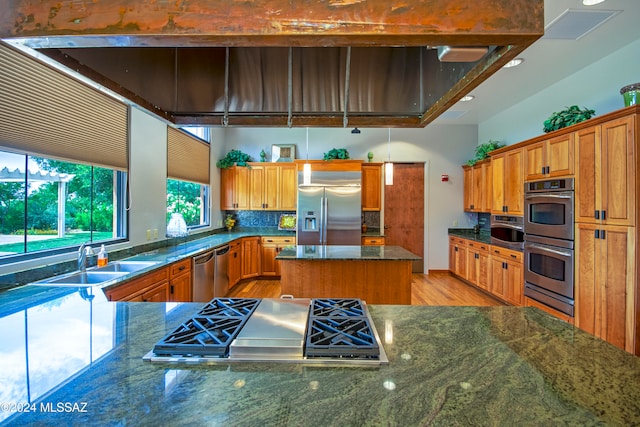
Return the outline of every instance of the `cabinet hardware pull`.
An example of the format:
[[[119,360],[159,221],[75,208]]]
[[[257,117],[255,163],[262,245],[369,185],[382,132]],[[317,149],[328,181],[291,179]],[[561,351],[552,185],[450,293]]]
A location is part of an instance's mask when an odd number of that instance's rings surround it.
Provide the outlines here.
[[[595,239],[599,239],[600,237],[599,229],[598,231],[597,228],[594,232],[594,235]]]
[[[595,219],[600,219],[600,211],[598,210],[596,210],[594,214]]]
[[[517,256],[516,256],[512,254],[510,256],[515,259],[517,259]]]
[[[174,287],[172,284],[170,287],[170,293],[173,294],[174,294]]]
[[[546,172],[546,167],[543,166],[542,168],[542,172],[540,173],[545,174],[546,173],[545,170]]]
[[[603,221],[606,220],[606,210],[602,210],[601,213],[602,219]]]
[[[546,166],[546,174],[550,174],[550,167],[548,166]]]
[[[600,238],[604,240],[606,237],[605,238],[606,234],[605,235],[606,231],[607,230],[601,230],[600,235],[601,237]]]
[[[181,266],[181,268],[180,266],[178,270],[180,271],[183,271],[186,267],[187,266]]]

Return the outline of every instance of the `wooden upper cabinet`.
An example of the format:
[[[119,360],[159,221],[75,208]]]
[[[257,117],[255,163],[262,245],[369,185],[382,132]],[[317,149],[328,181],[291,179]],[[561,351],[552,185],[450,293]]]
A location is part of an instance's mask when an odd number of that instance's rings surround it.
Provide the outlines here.
[[[295,210],[297,201],[297,168],[295,164],[271,163],[250,163],[250,193],[249,210]]]
[[[473,166],[464,165],[464,210],[471,212],[491,212],[492,184],[492,166],[490,160],[484,160],[477,163]]]
[[[362,163],[362,211],[381,211],[382,179],[382,163]]]
[[[580,130],[576,132],[575,222],[631,226],[635,225],[635,194],[636,190],[634,161],[635,157],[635,130],[633,117],[625,117]]]
[[[233,167],[221,169],[221,210],[236,210],[249,208],[250,188],[250,169],[243,166],[233,166]]]
[[[524,162],[524,181],[543,179],[551,177],[559,177],[572,176],[574,172],[574,136],[571,132],[570,134],[563,135],[544,141],[529,145],[523,148],[525,157]]]
[[[503,152],[492,157],[492,198],[491,213],[498,214],[523,215],[523,205],[524,201],[523,194],[524,190],[523,167],[523,149],[519,148]]]
[[[297,194],[298,190],[297,181],[297,167],[294,163],[290,164],[280,165],[280,180],[278,190],[278,194],[279,210],[297,210]]]

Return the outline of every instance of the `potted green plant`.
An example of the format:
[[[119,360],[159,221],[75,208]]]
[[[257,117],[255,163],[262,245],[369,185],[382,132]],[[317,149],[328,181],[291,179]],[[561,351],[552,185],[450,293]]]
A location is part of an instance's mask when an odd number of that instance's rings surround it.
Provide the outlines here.
[[[252,161],[252,158],[247,154],[239,150],[233,149],[229,151],[225,157],[217,161],[216,166],[221,169],[231,167],[235,165],[242,166],[248,166],[247,162]]]
[[[338,149],[334,148],[329,151],[330,152],[324,153],[323,160],[329,160],[340,159],[345,160],[350,158],[348,151],[344,148],[343,148]]]
[[[494,150],[505,146],[505,144],[501,144],[500,142],[492,140],[487,141],[489,142],[477,145],[475,151],[475,156],[471,159],[467,161],[467,165],[472,166],[479,161],[488,158],[489,153]]]
[[[548,119],[544,121],[543,130],[546,133],[560,129],[583,121],[589,119],[595,114],[595,110],[585,108],[581,109],[575,105],[558,112],[554,112]]]

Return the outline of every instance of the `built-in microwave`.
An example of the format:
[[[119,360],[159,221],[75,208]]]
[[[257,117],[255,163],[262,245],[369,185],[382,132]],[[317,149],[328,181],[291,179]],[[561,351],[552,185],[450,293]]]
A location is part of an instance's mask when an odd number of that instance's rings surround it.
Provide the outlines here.
[[[490,228],[491,238],[491,244],[517,250],[523,250],[524,242],[523,217],[518,216],[498,215],[492,215]]]
[[[574,225],[573,221],[574,201],[573,178],[528,182],[525,184],[524,219],[524,230],[527,235],[534,235],[566,240],[574,240]]]

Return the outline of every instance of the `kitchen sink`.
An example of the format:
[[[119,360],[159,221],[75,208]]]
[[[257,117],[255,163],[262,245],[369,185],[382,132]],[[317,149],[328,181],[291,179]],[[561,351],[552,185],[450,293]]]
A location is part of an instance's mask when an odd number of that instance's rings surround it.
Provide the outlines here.
[[[148,261],[116,261],[110,263],[103,267],[97,268],[91,272],[124,272],[129,273],[138,271],[158,264],[158,262]]]
[[[114,271],[105,271],[91,270],[93,271],[77,272],[69,275],[57,276],[32,283],[33,285],[48,286],[90,286],[99,285],[123,276],[129,274],[129,272],[123,271],[116,272]]]

